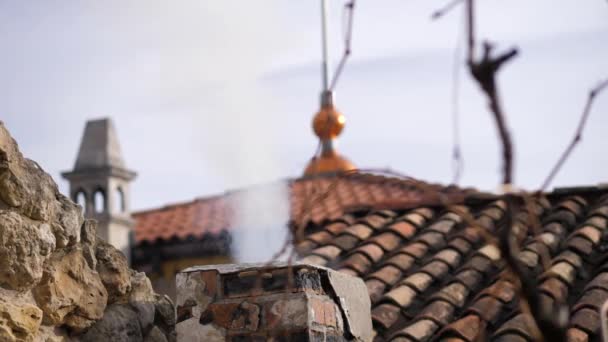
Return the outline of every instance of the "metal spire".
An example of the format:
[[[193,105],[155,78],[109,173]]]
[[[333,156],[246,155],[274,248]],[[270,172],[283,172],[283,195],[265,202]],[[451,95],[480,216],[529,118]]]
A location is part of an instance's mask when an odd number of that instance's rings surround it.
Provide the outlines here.
[[[322,71],[323,91],[329,90],[329,62],[328,39],[327,31],[328,11],[328,7],[327,0],[321,0],[321,17],[322,31],[321,29],[322,37]]]

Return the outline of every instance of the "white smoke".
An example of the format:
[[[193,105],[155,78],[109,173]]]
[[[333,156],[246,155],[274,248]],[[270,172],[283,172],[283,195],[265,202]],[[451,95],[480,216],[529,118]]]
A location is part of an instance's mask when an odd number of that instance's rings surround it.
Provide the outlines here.
[[[204,72],[208,78],[210,72],[217,81],[202,94],[206,101],[197,121],[203,157],[208,165],[221,175],[230,186],[246,189],[231,194],[229,203],[234,213],[232,219],[233,253],[239,262],[267,261],[283,244],[287,231],[286,224],[289,217],[289,201],[286,184],[277,180],[285,176],[285,171],[280,162],[279,155],[281,128],[280,122],[287,113],[280,113],[276,110],[275,97],[264,89],[259,80],[275,56],[276,42],[270,43],[266,41],[267,37],[277,38],[277,33],[281,32],[284,19],[276,11],[278,7],[269,5],[261,7],[258,3],[238,1],[205,1],[205,17],[200,19],[216,33],[200,43],[206,54]],[[249,188],[256,184],[266,184]]]

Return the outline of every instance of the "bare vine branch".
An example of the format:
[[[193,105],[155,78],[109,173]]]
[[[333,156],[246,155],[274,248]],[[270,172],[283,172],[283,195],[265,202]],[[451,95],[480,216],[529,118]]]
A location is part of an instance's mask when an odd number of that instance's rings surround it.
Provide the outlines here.
[[[355,0],[350,0],[344,5],[343,14],[343,20],[344,50],[343,55],[341,59],[331,82],[330,90],[334,90],[336,86],[338,80],[351,53],[352,30],[353,24],[354,9],[355,5]]]
[[[583,132],[595,98],[601,91],[608,87],[608,78],[590,90],[577,128],[573,138],[558,160],[557,162],[541,186],[541,191],[546,190],[558,172],[566,161],[577,144],[581,141]]]
[[[447,4],[443,7],[437,10],[431,15],[431,19],[435,20],[439,19],[445,15],[451,10],[463,1],[464,0],[452,0]]]
[[[487,97],[489,107],[494,116],[501,141],[502,142],[503,176],[502,185],[508,185],[513,183],[513,146],[510,133],[507,127],[504,113],[500,101],[498,90],[496,84],[496,74],[502,65],[516,56],[518,52],[515,47],[497,56],[492,56],[493,45],[488,42],[484,42],[483,47],[484,48],[482,57],[479,61],[475,57],[475,35],[474,4],[473,0],[467,0],[466,10],[468,42],[468,55],[467,59],[470,73],[477,82]]]

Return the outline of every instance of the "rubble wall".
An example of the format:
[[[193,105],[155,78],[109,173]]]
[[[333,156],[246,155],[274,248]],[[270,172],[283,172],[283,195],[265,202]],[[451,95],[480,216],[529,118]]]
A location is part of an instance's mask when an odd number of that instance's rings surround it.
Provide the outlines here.
[[[175,324],[174,305],[168,297],[154,293],[149,279],[142,273],[129,269],[125,255],[96,236],[96,221],[84,219],[82,208],[60,193],[55,182],[36,162],[23,157],[17,144],[0,120],[0,341],[39,341],[48,342],[71,341],[148,341],[175,341]]]

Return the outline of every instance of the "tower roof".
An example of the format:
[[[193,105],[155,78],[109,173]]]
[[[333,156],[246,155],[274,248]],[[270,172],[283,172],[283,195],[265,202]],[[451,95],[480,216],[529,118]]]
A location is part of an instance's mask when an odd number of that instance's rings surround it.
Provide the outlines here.
[[[74,167],[72,171],[61,173],[65,178],[70,179],[74,177],[81,177],[84,175],[93,175],[108,174],[129,180],[135,177],[136,173],[131,171],[126,168],[113,122],[110,118],[104,118],[100,119],[92,120],[87,121],[80,145],[79,150]]]
[[[74,171],[112,167],[121,168],[125,169],[125,166],[117,136],[112,120],[108,118],[91,120],[86,123],[85,129],[82,137],[78,154],[74,168]]]

